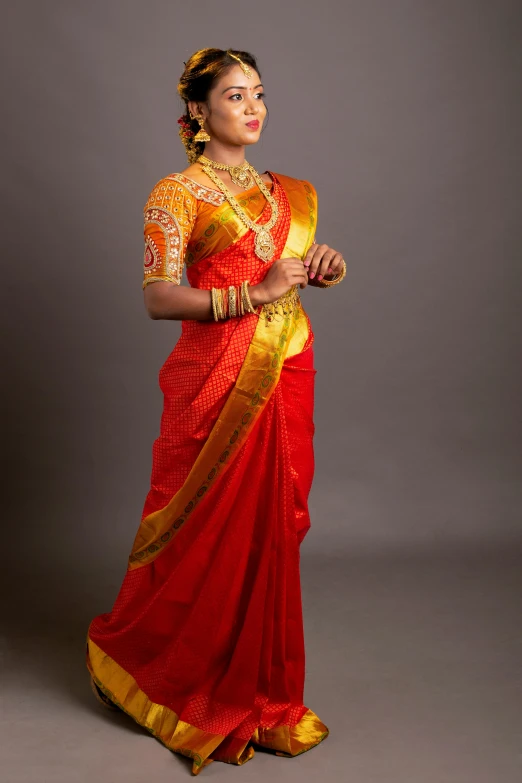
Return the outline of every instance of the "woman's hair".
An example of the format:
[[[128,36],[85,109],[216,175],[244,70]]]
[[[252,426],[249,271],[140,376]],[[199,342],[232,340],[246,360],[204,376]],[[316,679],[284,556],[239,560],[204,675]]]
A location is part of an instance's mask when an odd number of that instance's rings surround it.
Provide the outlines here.
[[[178,92],[185,105],[185,112],[178,121],[180,125],[179,135],[186,149],[188,159],[191,164],[204,152],[204,142],[194,142],[193,138],[200,128],[199,124],[196,119],[191,120],[187,105],[189,101],[206,102],[210,91],[213,85],[231,66],[238,65],[238,60],[230,55],[236,55],[242,62],[251,67],[260,75],[255,57],[248,52],[230,49],[225,51],[217,48],[205,48],[194,53],[185,64],[185,68],[178,85]]]

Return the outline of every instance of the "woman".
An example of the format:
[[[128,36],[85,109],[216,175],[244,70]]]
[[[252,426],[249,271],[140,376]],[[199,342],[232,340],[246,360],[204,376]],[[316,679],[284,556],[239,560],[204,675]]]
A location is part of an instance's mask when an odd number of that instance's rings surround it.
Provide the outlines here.
[[[111,612],[94,618],[87,633],[87,663],[94,692],[104,704],[124,710],[172,750],[192,758],[194,775],[215,759],[240,765],[254,756],[254,745],[274,750],[278,756],[296,756],[321,742],[329,733],[323,721],[303,704],[305,663],[298,549],[310,525],[307,502],[313,475],[313,331],[298,294],[307,285],[326,287],[342,281],[347,268],[339,252],[313,241],[316,225],[316,193],[310,183],[271,172],[260,175],[245,160],[245,147],[259,140],[267,111],[258,67],[252,54],[234,50],[205,49],[195,53],[186,64],[178,89],[186,107],[179,129],[191,165],[182,172],[164,177],[153,189],[145,206],[144,297],[150,318],[182,320],[182,335],[159,372],[164,399],[160,434],[154,443],[151,484],[122,586]],[[180,285],[184,265],[190,287]]]

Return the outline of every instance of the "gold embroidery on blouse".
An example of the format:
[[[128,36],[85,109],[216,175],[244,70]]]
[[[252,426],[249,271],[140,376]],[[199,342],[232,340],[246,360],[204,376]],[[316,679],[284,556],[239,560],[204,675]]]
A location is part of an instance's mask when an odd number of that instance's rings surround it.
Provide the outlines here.
[[[173,174],[166,177],[167,180],[174,181],[181,184],[197,199],[217,206],[222,204],[225,200],[224,195],[220,192],[211,188],[201,185],[198,183],[182,174]]]
[[[183,185],[164,177],[154,188],[150,194],[144,209],[144,234],[145,240],[143,289],[150,282],[158,280],[166,280],[179,285],[181,281],[184,259],[194,220],[196,207],[196,199]],[[158,236],[158,227],[161,233]]]
[[[145,211],[145,224],[154,223],[162,228],[166,241],[165,260],[165,272],[167,277],[177,284],[181,283],[182,265],[182,257],[181,253],[182,235],[180,226],[174,214],[163,208],[153,207]],[[145,249],[144,272],[146,276],[151,275],[161,267],[161,259],[154,242],[146,236]],[[156,254],[153,252],[156,247]]]
[[[148,275],[152,274],[156,269],[161,269],[161,263],[162,261],[160,252],[155,242],[152,237],[146,235],[145,238],[144,265],[144,273]]]

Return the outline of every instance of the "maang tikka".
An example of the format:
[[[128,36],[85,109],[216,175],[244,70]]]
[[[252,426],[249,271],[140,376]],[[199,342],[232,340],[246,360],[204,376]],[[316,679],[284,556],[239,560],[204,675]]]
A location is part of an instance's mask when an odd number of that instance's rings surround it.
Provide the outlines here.
[[[239,57],[228,50],[227,49],[227,54],[231,57],[237,60],[241,68],[247,77],[247,78],[251,78],[252,74],[252,72],[248,65],[242,61]]]

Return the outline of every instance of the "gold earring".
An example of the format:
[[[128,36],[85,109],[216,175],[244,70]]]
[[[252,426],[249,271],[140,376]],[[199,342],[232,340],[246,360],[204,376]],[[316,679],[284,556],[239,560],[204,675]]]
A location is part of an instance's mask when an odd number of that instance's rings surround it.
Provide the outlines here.
[[[200,129],[193,138],[194,142],[208,142],[211,138],[208,133],[204,129],[204,119],[200,116],[190,117],[197,120],[200,126]]]

